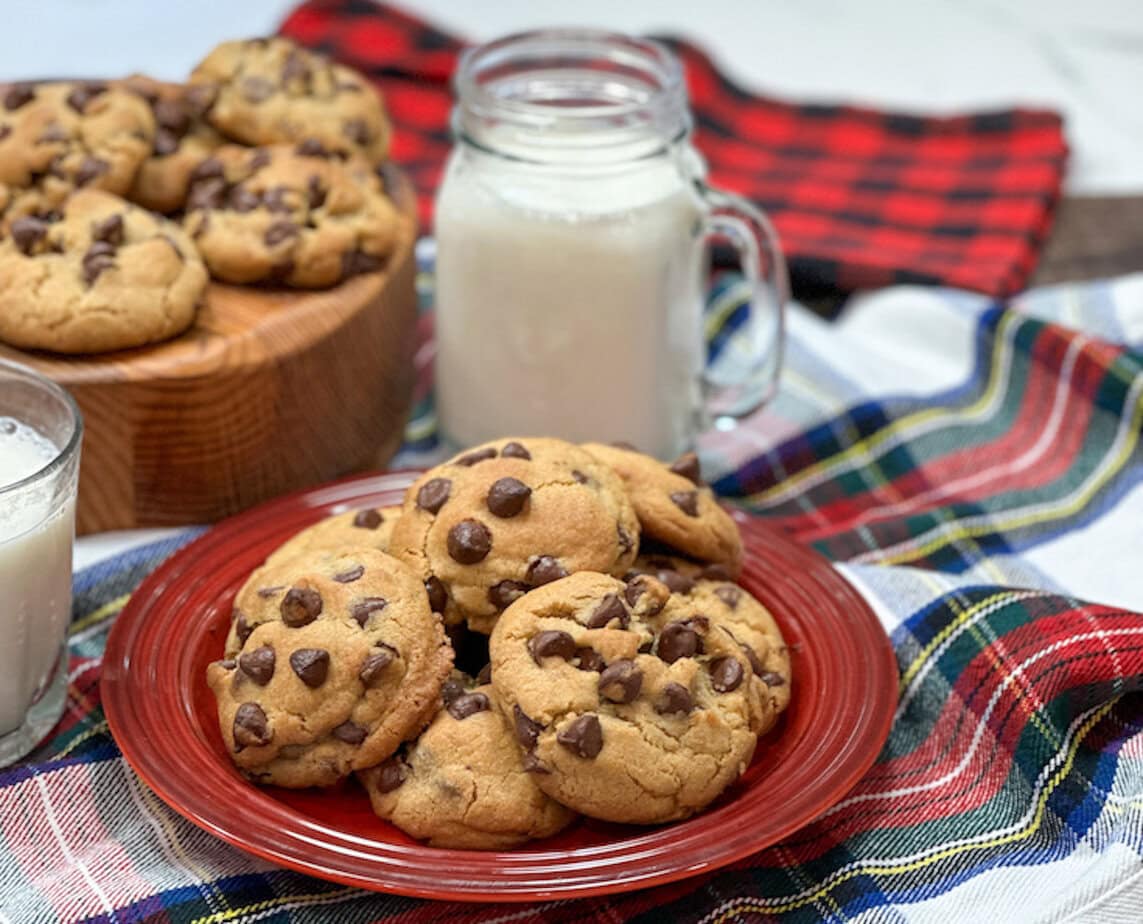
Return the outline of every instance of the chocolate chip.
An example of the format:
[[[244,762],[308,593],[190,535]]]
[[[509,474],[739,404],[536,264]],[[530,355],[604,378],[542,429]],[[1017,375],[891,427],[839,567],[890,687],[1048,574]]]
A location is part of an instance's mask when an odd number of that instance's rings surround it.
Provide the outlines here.
[[[671,569],[659,570],[656,576],[663,583],[674,593],[685,594],[693,590],[695,582],[690,578],[675,570]]]
[[[517,479],[510,477],[504,477],[494,482],[487,494],[486,503],[489,510],[495,515],[502,518],[509,518],[514,517],[520,513],[532,493],[532,489]]]
[[[476,681],[478,685],[486,685],[491,683],[491,676],[492,672],[491,663],[487,663],[481,668],[476,677]]]
[[[37,139],[37,143],[48,143],[68,141],[71,137],[71,133],[65,128],[57,122],[51,122],[44,130]]]
[[[264,241],[267,246],[272,247],[286,240],[299,234],[299,229],[293,222],[286,220],[278,220],[271,224],[264,234]]]
[[[540,664],[543,657],[555,657],[570,661],[576,654],[576,643],[570,634],[561,630],[543,630],[528,641],[528,647],[535,663]]]
[[[233,726],[233,735],[236,746],[236,751],[248,746],[259,746],[267,744],[272,740],[273,734],[269,726],[268,720],[262,708],[256,703],[248,702],[240,705],[236,711]]]
[[[280,612],[283,621],[287,626],[298,628],[312,623],[323,610],[323,602],[320,593],[312,588],[293,587],[286,594],[280,604]]]
[[[0,127],[0,141],[7,137],[11,134],[12,130],[10,126],[6,124],[2,124]]]
[[[345,252],[342,257],[342,277],[348,277],[365,273],[378,271],[384,266],[385,262],[383,258],[357,250]]]
[[[455,700],[466,693],[466,688],[464,684],[454,678],[449,678],[444,681],[441,690],[441,699],[446,708]]]
[[[333,728],[332,733],[334,737],[343,742],[352,745],[358,745],[362,743],[367,736],[367,730],[351,721],[347,721]]]
[[[308,179],[307,184],[307,201],[309,209],[316,209],[321,207],[324,203],[327,197],[327,192],[322,185],[319,177],[315,175],[311,175]]]
[[[238,663],[233,659],[223,659],[213,663],[226,670],[234,670]]]
[[[488,599],[493,606],[500,610],[506,609],[509,605],[522,596],[530,589],[529,585],[518,581],[504,580],[490,587],[488,593]]]
[[[251,212],[259,206],[260,200],[259,196],[242,185],[235,185],[229,192],[226,205],[229,209],[241,213]]]
[[[185,135],[190,125],[190,114],[184,105],[174,100],[158,100],[152,105],[157,125],[177,137]]]
[[[294,651],[290,656],[290,663],[295,673],[308,687],[315,688],[321,686],[326,680],[330,664],[329,652],[323,649],[303,648]]]
[[[264,192],[261,198],[262,205],[271,213],[288,213],[293,210],[288,198],[289,190],[282,186],[276,186]]]
[[[701,470],[699,461],[697,455],[693,452],[686,452],[677,459],[669,468],[671,472],[686,478],[696,485],[701,484]]]
[[[657,645],[657,656],[667,663],[672,663],[684,657],[693,657],[702,651],[701,638],[688,622],[674,621],[667,624],[660,633]]]
[[[219,209],[226,203],[227,184],[224,178],[218,177],[212,177],[194,182],[188,196],[188,209]]]
[[[466,454],[456,459],[453,464],[470,467],[482,461],[496,457],[497,453],[494,448],[487,447]]]
[[[643,575],[636,575],[627,581],[627,585],[624,593],[624,597],[630,607],[635,607],[648,590],[646,579]],[[663,609],[666,603],[653,596],[644,608],[647,616],[654,616]]]
[[[16,245],[23,254],[30,255],[34,246],[46,236],[49,227],[48,223],[36,217],[29,216],[19,218],[12,222],[10,229],[11,236]]]
[[[190,174],[190,181],[195,183],[209,179],[220,178],[224,178],[225,172],[222,162],[216,158],[207,158],[195,167]]]
[[[378,510],[367,508],[357,512],[352,522],[353,527],[373,530],[377,529],[383,522],[383,516]]]
[[[213,104],[217,89],[210,85],[197,85],[184,88],[183,101],[189,111],[199,116],[205,115],[206,111]]]
[[[521,763],[523,768],[526,773],[546,774],[550,774],[550,770],[540,762],[539,758],[532,751],[528,751],[523,755]]]
[[[274,596],[285,588],[285,585],[276,585],[259,588],[256,594],[261,598],[269,598]]]
[[[683,492],[674,492],[670,494],[671,501],[682,511],[687,515],[691,517],[698,517],[698,491],[685,491]]]
[[[396,790],[403,784],[408,774],[408,767],[399,755],[394,755],[380,765],[376,775],[378,790],[382,793],[388,793]]]
[[[248,168],[253,171],[257,171],[270,164],[272,157],[269,151],[263,148],[259,148],[252,151],[248,161]]]
[[[608,444],[611,447],[627,451],[636,452],[638,451],[637,447],[629,441],[624,441],[621,440],[617,441],[613,441]]]
[[[557,741],[571,752],[583,758],[595,758],[600,753],[603,743],[601,726],[598,717],[592,714],[587,714],[577,718],[557,734]]]
[[[254,629],[248,623],[243,613],[235,611],[235,620],[234,622],[236,637],[240,645],[244,645]]]
[[[753,647],[744,643],[739,642],[740,647],[747,658],[755,675],[761,677],[765,672],[764,667]]]
[[[249,76],[242,80],[240,86],[243,97],[248,101],[252,103],[262,102],[275,93],[275,86],[270,80],[257,76]]]
[[[368,145],[370,141],[370,133],[367,126],[363,120],[359,119],[352,119],[346,121],[343,125],[342,132],[344,136],[357,145],[364,146]]]
[[[661,692],[660,698],[655,707],[657,713],[666,715],[680,713],[685,714],[691,712],[694,707],[694,700],[688,689],[681,684],[672,682],[665,685]]]
[[[82,160],[78,169],[75,174],[75,181],[78,186],[83,186],[109,171],[109,165],[107,161],[91,156],[86,156]]]
[[[460,521],[449,530],[447,537],[447,547],[450,557],[461,564],[470,565],[481,561],[490,553],[492,537],[487,527],[479,521],[470,518]]]
[[[89,286],[93,284],[101,273],[115,265],[114,253],[115,248],[104,242],[94,242],[82,258],[82,272],[84,281]]]
[[[105,92],[107,86],[97,83],[87,83],[75,87],[66,98],[67,104],[75,111],[82,114],[90,101],[97,96]]]
[[[568,576],[568,572],[558,560],[551,556],[544,555],[538,557],[530,563],[525,575],[525,580],[533,587],[541,586]]]
[[[599,672],[603,671],[607,665],[602,656],[592,648],[588,647],[578,647],[575,653],[576,666],[581,670]]]
[[[737,608],[741,595],[741,590],[734,586],[720,586],[713,591],[717,597],[727,606],[732,609]]]
[[[513,708],[515,733],[520,746],[531,749],[535,747],[539,735],[545,727],[527,716],[517,704]]]
[[[259,685],[264,686],[270,681],[274,673],[276,657],[273,648],[264,645],[250,652],[241,654],[238,659],[238,667],[252,680]]]
[[[381,645],[377,650],[368,655],[362,664],[358,674],[359,678],[364,685],[369,686],[376,682],[384,671],[394,660],[395,652],[389,646]]]
[[[580,470],[576,469],[571,472],[573,479],[578,483],[582,485],[588,484],[590,480],[587,475]]]
[[[115,213],[96,223],[92,230],[94,240],[102,241],[117,247],[123,243],[124,225],[122,215]]]
[[[34,88],[26,84],[22,85],[13,85],[7,90],[4,100],[4,105],[6,110],[11,111],[18,109],[33,99],[35,94]]]
[[[478,692],[464,694],[454,699],[447,707],[447,711],[457,720],[462,720],[477,713],[488,710],[492,707],[486,694]]]
[[[599,680],[599,691],[601,696],[615,703],[629,704],[638,696],[642,686],[643,676],[642,671],[630,660],[624,659],[613,662],[601,674]]]
[[[768,686],[781,686],[785,684],[785,678],[779,673],[771,671],[766,671],[758,674],[759,678]]]
[[[328,158],[331,156],[331,152],[323,145],[321,141],[315,138],[306,138],[297,144],[295,151],[296,155],[313,157]]]
[[[388,605],[388,601],[382,597],[366,597],[354,603],[350,608],[350,614],[358,623],[363,629],[372,613],[381,611]]]
[[[717,692],[724,693],[731,692],[740,686],[744,677],[744,672],[740,662],[736,659],[731,657],[720,657],[712,662],[709,667],[712,685]]]
[[[306,82],[311,74],[311,70],[301,53],[296,49],[292,49],[288,55],[282,67],[281,78],[283,83],[298,79]]]
[[[425,588],[428,595],[431,610],[435,613],[443,613],[446,608],[448,600],[448,594],[442,582],[435,576],[431,576],[424,583]]]
[[[622,524],[617,524],[617,536],[620,549],[622,554],[626,554],[630,552],[634,545],[633,540],[628,531],[624,528]]]
[[[417,494],[416,503],[419,508],[433,514],[437,513],[448,499],[451,491],[451,479],[437,477],[432,479],[421,486]]]
[[[501,449],[500,454],[502,457],[523,459],[528,461],[532,458],[528,450],[520,443],[516,441],[511,441]]]
[[[615,620],[618,628],[625,629],[629,626],[630,619],[627,609],[616,593],[609,593],[601,601],[589,617],[586,623],[588,628],[603,628]]]
[[[332,580],[336,582],[345,584],[354,582],[360,579],[364,573],[364,566],[360,564],[356,564],[350,568],[333,576]]]

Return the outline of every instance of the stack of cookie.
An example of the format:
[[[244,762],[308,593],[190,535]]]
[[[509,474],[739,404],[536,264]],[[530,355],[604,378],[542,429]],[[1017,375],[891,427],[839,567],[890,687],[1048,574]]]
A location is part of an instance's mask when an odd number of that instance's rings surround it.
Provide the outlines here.
[[[19,347],[70,353],[92,353],[143,345],[176,336],[190,326],[204,298],[209,277],[236,284],[260,283],[308,288],[330,287],[353,274],[381,269],[396,240],[402,218],[387,197],[380,171],[387,157],[390,129],[381,99],[363,76],[281,38],[222,43],[195,69],[186,85],[166,84],[140,76],[105,82],[59,82],[0,86],[0,339]]]
[[[343,511],[285,542],[247,581],[237,596],[225,657],[208,668],[223,738],[235,764],[253,781],[291,787],[326,786],[356,772],[379,816],[435,846],[496,850],[555,833],[579,814],[615,822],[656,823],[687,817],[708,805],[746,769],[758,741],[790,702],[790,660],[779,629],[764,606],[734,582],[743,557],[737,526],[703,483],[693,453],[668,466],[628,448],[523,437],[486,443],[422,474],[398,507]]]

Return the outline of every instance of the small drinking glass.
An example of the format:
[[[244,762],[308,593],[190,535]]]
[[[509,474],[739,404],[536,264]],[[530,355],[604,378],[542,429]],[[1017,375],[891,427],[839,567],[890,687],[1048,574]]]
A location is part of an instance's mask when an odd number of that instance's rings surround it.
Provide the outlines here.
[[[83,427],[79,409],[66,391],[27,367],[0,360],[0,634],[0,766],[7,766],[31,751],[48,733],[60,717],[66,701],[68,665],[66,639],[72,604],[72,557],[79,462]]]

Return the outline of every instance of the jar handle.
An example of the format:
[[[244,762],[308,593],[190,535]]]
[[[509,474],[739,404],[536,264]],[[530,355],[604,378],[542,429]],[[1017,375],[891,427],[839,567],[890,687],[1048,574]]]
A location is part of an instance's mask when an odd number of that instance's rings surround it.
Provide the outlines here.
[[[705,364],[702,379],[705,409],[708,419],[741,418],[756,410],[772,398],[777,389],[785,345],[785,314],[789,293],[787,270],[776,233],[764,213],[744,198],[712,188],[700,179],[695,179],[696,190],[708,209],[702,228],[702,242],[708,246],[713,238],[726,238],[737,252],[748,296],[748,313],[743,330],[726,344],[732,355],[719,358],[718,362]]]

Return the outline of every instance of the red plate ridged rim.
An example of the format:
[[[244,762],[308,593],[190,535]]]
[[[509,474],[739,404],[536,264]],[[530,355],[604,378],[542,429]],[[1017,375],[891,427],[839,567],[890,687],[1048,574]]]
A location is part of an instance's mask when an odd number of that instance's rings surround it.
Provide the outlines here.
[[[223,522],[174,554],[138,587],[110,632],[103,665],[101,697],[111,731],[130,765],[155,793],[186,819],[237,847],[278,864],[331,881],[410,896],[473,901],[534,901],[615,893],[678,880],[732,863],[784,838],[836,803],[872,765],[888,734],[897,701],[897,663],[888,639],[867,603],[824,559],[754,519],[737,513],[747,554],[741,583],[771,609],[792,649],[794,676],[793,703],[776,729],[763,739],[749,771],[714,806],[692,819],[651,829],[587,822],[553,838],[504,852],[441,850],[419,844],[360,808],[364,795],[340,791],[295,793],[257,788],[240,777],[225,755],[204,674],[206,662],[221,655],[232,597],[247,575],[285,538],[329,512],[351,507],[397,503],[418,472],[401,472],[352,478],[275,500]]]

